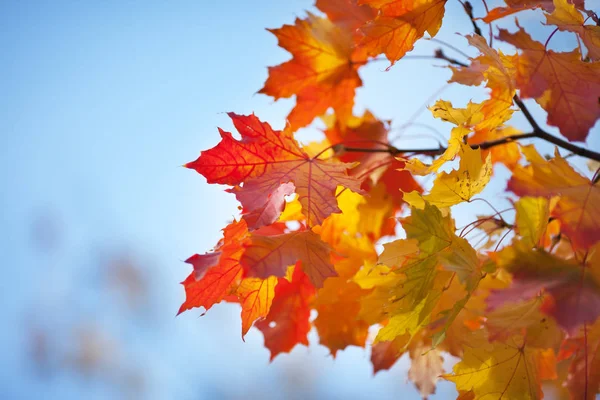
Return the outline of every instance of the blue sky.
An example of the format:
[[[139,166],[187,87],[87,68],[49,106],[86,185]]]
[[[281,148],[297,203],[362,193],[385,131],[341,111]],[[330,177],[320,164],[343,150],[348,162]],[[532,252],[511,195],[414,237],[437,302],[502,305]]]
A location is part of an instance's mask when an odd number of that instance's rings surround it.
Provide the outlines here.
[[[407,362],[372,377],[367,350],[352,348],[332,359],[313,334],[310,348],[300,347],[270,364],[259,333],[253,330],[242,343],[238,306],[219,304],[202,317],[196,311],[174,318],[184,293],[179,283],[190,271],[182,261],[193,253],[209,250],[218,240],[221,228],[237,213],[237,203],[218,186],[208,186],[202,177],[180,166],[219,141],[216,126],[232,129],[225,112],[254,113],[281,129],[293,101],[275,101],[257,93],[267,76],[267,68],[289,58],[266,28],[289,23],[312,7],[312,1],[120,1],[84,2],[76,1],[3,2],[0,6],[0,45],[4,56],[0,68],[0,180],[3,189],[0,201],[5,276],[0,285],[5,328],[0,333],[0,398],[79,398],[85,393],[95,399],[124,393],[102,379],[88,379],[65,368],[47,378],[34,373],[28,351],[30,326],[38,326],[61,337],[83,321],[99,327],[121,345],[123,362],[142,370],[145,380],[143,398],[235,398],[254,394],[274,398],[293,397],[285,388],[312,390],[326,398],[393,397],[420,398],[406,380]],[[393,118],[397,127],[411,118],[450,77],[440,62],[405,60],[386,72],[387,63],[373,63],[361,72],[365,87],[358,90],[356,111],[369,108],[382,118]],[[129,312],[99,283],[105,254],[133,253],[150,288],[143,311]],[[463,49],[466,41],[454,32],[470,33],[470,25],[457,2],[450,2],[441,34]],[[44,252],[31,241],[40,218],[55,227],[58,244]],[[450,86],[438,96],[458,104],[483,98],[483,91]],[[422,42],[412,54],[430,54],[439,44]],[[495,198],[504,188],[501,184],[489,186],[485,193]],[[441,383],[439,399],[453,392],[452,385]],[[554,44],[570,46],[569,38],[553,38]],[[300,137],[314,137],[318,130],[309,127]],[[443,133],[450,129],[441,122],[432,122]],[[418,119],[432,123],[427,110]],[[540,39],[548,32],[536,25]],[[543,113],[533,105],[535,114],[543,120]],[[419,141],[408,141],[405,146],[419,145]],[[515,122],[525,128],[521,116]],[[409,128],[408,134],[423,133]]]

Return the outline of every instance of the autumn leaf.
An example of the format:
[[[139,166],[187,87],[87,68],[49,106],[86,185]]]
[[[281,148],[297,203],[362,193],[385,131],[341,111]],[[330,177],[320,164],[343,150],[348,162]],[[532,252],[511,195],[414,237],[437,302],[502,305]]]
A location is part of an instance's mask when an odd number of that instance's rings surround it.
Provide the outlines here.
[[[358,319],[360,308],[359,298],[368,292],[363,290],[355,282],[349,282],[342,278],[332,278],[325,281],[324,287],[318,291],[315,305],[318,315],[314,322],[322,345],[326,346],[335,358],[337,351],[342,350],[351,345],[364,347],[367,337],[369,324],[362,320]]]
[[[378,333],[374,343],[392,341],[399,337],[406,337],[407,341],[417,333],[421,327],[429,323],[431,316],[431,312],[439,297],[439,293],[433,291],[429,291],[427,297],[424,298],[410,310],[406,312],[398,313],[392,316],[387,324]]]
[[[194,272],[182,283],[185,287],[186,299],[179,309],[179,314],[187,310],[198,307],[204,307],[206,311],[216,303],[222,301],[225,297],[234,293],[241,279],[243,271],[239,261],[244,251],[242,243],[248,233],[246,224],[244,220],[230,224],[223,230],[224,237],[214,253],[210,257],[212,261],[207,264],[212,264],[215,258],[218,257],[218,263],[209,269],[203,268],[204,273],[196,274],[197,265],[194,265]],[[195,257],[191,257],[192,265]]]
[[[512,338],[506,343],[496,342],[488,346],[477,347],[467,346],[462,360],[453,367],[453,374],[444,376],[444,378],[455,383],[458,391],[473,391],[475,398],[482,398],[533,399],[542,399],[541,381],[545,379],[554,379],[556,359],[552,349],[542,349],[530,348],[519,338]]]
[[[508,303],[488,313],[486,318],[485,325],[490,335],[490,340],[494,341],[507,339],[515,334],[519,334],[524,336],[529,346],[533,347],[558,349],[559,346],[564,338],[564,333],[553,318],[543,313],[540,309],[544,299],[540,296],[529,300],[517,303]]]
[[[229,113],[236,128],[241,135],[241,140],[236,140],[230,133],[220,130],[222,140],[217,146],[202,153],[196,161],[186,164],[186,167],[195,169],[199,173],[205,176],[208,182],[231,185],[237,185],[232,190],[240,201],[246,212],[250,212],[267,207],[267,203],[275,201],[272,196],[282,197],[290,191],[280,189],[281,185],[293,183],[307,221],[310,226],[320,224],[329,214],[339,212],[335,196],[336,187],[342,186],[360,193],[360,180],[349,176],[346,172],[352,165],[329,160],[322,160],[310,157],[300,148],[289,131],[273,131],[269,125],[258,120],[256,116],[241,116]],[[282,204],[280,198],[276,204]]]
[[[548,161],[539,155],[533,146],[525,146],[523,151],[530,165],[515,168],[507,188],[519,196],[542,196],[548,198],[559,196],[556,206],[552,210],[551,215],[561,221],[561,228],[575,246],[586,248],[598,241],[600,233],[600,185],[582,176],[574,170],[560,154],[556,151],[554,158]]]
[[[436,349],[431,349],[430,345],[424,342],[418,342],[414,345],[411,344],[410,348],[411,366],[408,372],[408,377],[415,385],[424,399],[436,392],[436,384],[440,376],[444,373],[443,362],[443,358],[440,351]]]
[[[268,314],[275,294],[274,289],[278,282],[276,277],[270,277],[265,279],[253,278],[247,278],[242,280],[236,291],[239,301],[242,307],[241,318],[242,316],[242,338],[246,334],[252,325],[256,320],[265,318]]]
[[[315,117],[323,115],[331,106],[339,116],[348,116],[352,114],[355,89],[363,84],[357,72],[358,68],[365,63],[366,59],[358,55],[354,57],[353,24],[344,27],[324,18],[309,13],[306,19],[296,19],[295,24],[268,30],[277,37],[279,46],[292,53],[292,59],[277,66],[269,68],[269,76],[264,86],[259,92],[273,97],[277,99],[290,97],[296,94],[296,105],[287,117],[293,131],[310,123]],[[334,15],[334,9],[325,9]]]
[[[405,167],[406,169],[416,175],[428,175],[434,172],[437,172],[439,168],[447,162],[453,160],[458,154],[459,156],[466,135],[470,134],[470,129],[464,126],[460,126],[452,129],[448,143],[448,145],[442,154],[438,157],[429,165],[425,164],[417,158],[413,158],[407,161]],[[437,108],[434,108],[434,115],[445,115],[439,113]]]
[[[371,56],[376,56],[383,53],[392,65],[404,56],[408,51],[412,50],[417,40],[423,37],[426,31],[432,37],[436,35],[441,26],[444,13],[446,0],[413,0],[409,2],[398,0],[360,0],[358,4],[367,4],[380,11],[378,15],[373,21],[366,24],[361,30],[364,36],[359,45]]]
[[[487,23],[490,23],[506,16],[522,11],[540,8],[551,13],[554,9],[554,4],[552,0],[505,0],[506,7],[498,7],[491,10],[489,12],[482,20]],[[584,8],[584,0],[574,0],[571,2],[579,8]]]
[[[548,113],[547,123],[560,129],[561,134],[571,141],[585,141],[590,130],[600,116],[600,109],[597,95],[600,91],[600,64],[583,62],[579,51],[575,50],[568,52],[557,52],[546,49],[544,45],[532,39],[520,26],[516,33],[510,33],[504,29],[500,29],[498,38],[521,49],[521,54],[512,57],[516,70],[516,82],[522,98],[534,98]]]
[[[511,286],[506,289],[495,291],[488,297],[487,302],[491,311],[507,303],[517,303],[535,298],[541,295],[547,295],[541,307],[543,312],[554,317],[560,326],[568,333],[574,333],[582,324],[594,322],[600,315],[600,283],[590,267],[565,260],[560,259],[542,250],[529,248],[518,242],[494,255],[495,260],[499,267],[503,268],[511,273],[513,277]]]
[[[386,370],[392,367],[401,356],[407,351],[405,349],[406,345],[404,337],[399,337],[391,341],[381,341],[373,344],[371,351],[371,362],[373,366],[374,374],[382,370]]]
[[[569,367],[566,385],[572,398],[577,399],[591,400],[595,399],[600,391],[600,324],[598,321],[592,325],[584,326],[576,336],[570,337],[567,341],[566,346],[573,346],[573,355]]]
[[[537,246],[540,240],[545,232],[548,225],[550,212],[549,207],[549,202],[546,198],[540,197],[523,197],[515,203],[516,215],[516,223],[517,229],[524,243],[532,247]]]
[[[275,236],[251,235],[245,245],[245,251],[241,259],[241,263],[247,276],[253,277],[266,278],[271,276],[284,277],[288,266],[293,265],[300,260],[302,268],[315,287],[322,287],[326,278],[338,275],[329,260],[331,249],[319,236],[311,231],[298,231]]]
[[[192,265],[194,270],[194,276],[195,280],[201,280],[205,275],[208,270],[213,267],[217,266],[220,260],[221,252],[217,250],[217,252],[208,253],[202,255],[196,254],[188,258],[185,262]]]
[[[395,271],[403,276],[396,288],[388,289],[387,304],[383,303],[382,308],[388,307],[390,317],[388,324],[379,331],[375,341],[391,341],[398,337],[406,335],[408,341],[423,327],[432,322],[432,312],[438,305],[443,292],[443,288],[455,273],[464,284],[472,290],[476,285],[479,261],[475,252],[465,239],[455,236],[453,221],[448,217],[442,217],[441,212],[435,207],[426,202],[424,210],[413,208],[410,216],[401,221],[408,240],[401,239],[395,244],[388,245],[383,257],[395,261],[395,252],[399,249],[399,261],[402,265]],[[418,253],[406,255],[406,247],[418,242]],[[443,266],[447,271],[439,270],[438,265]],[[455,316],[447,320],[449,326]]]
[[[449,173],[445,172],[441,172],[437,177],[429,194],[422,196],[416,192],[406,193],[404,197],[405,201],[413,206],[421,208],[424,206],[424,201],[428,202],[438,207],[449,207],[469,200],[483,190],[491,178],[492,170],[491,157],[489,154],[483,161],[480,149],[471,149],[469,145],[461,144],[461,158],[458,170],[454,170]]]
[[[554,11],[550,14],[546,14],[546,23],[556,25],[559,30],[577,33],[588,50],[588,57],[596,61],[600,59],[600,26],[592,25],[585,25],[584,17],[576,8],[574,4],[570,4],[565,0],[554,0]]]
[[[436,256],[441,264],[449,271],[456,273],[461,281],[465,283],[476,279],[479,262],[476,252],[465,239],[456,235],[454,224],[450,216],[443,217],[439,209],[426,202],[423,210],[411,208],[411,216],[402,220],[402,225],[406,232],[407,238],[418,241],[421,257],[430,258]]]
[[[473,127],[482,121],[484,117],[483,113],[481,111],[482,105],[477,103],[469,102],[466,108],[455,108],[450,101],[438,100],[433,106],[429,108],[434,117],[451,123],[457,126]]]
[[[402,266],[407,260],[416,256],[419,252],[418,242],[415,240],[408,240],[400,239],[389,243],[383,244],[384,249],[382,253],[379,257],[379,262],[388,266]]]
[[[315,290],[307,276],[301,269],[296,267],[293,273],[291,282],[284,278],[279,278],[275,291],[273,301],[268,314],[265,319],[256,323],[256,327],[262,331],[265,338],[265,346],[271,350],[271,360],[280,353],[290,352],[296,344],[308,345],[307,335],[312,327],[309,321],[310,313],[310,303],[315,295]]]
[[[366,5],[359,5],[360,0],[317,0],[315,6],[327,15],[328,19],[337,25],[342,26],[352,31],[355,31],[368,21],[375,18],[376,14],[374,9]]]
[[[269,195],[264,205],[252,205],[249,207],[253,210],[245,214],[242,217],[251,228],[256,229],[275,223],[279,218],[285,207],[286,203],[285,197],[293,194],[295,190],[293,183],[289,182],[280,185],[275,191]]]

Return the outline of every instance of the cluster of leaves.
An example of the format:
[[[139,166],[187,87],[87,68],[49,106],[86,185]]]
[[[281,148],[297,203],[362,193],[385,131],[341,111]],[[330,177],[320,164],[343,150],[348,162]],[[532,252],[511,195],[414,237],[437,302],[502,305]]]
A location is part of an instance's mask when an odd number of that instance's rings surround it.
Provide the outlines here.
[[[277,131],[254,115],[229,114],[239,136],[220,130],[221,142],[185,166],[196,170],[212,184],[228,185],[241,205],[241,218],[224,227],[223,237],[211,253],[197,254],[187,260],[194,270],[183,283],[187,297],[179,312],[200,306],[207,310],[222,300],[241,303],[242,336],[254,325],[263,333],[271,358],[300,344],[308,345],[307,335],[314,326],[321,342],[333,354],[349,346],[371,346],[374,371],[389,368],[406,352],[412,360],[409,376],[424,397],[434,392],[439,377],[454,382],[461,398],[537,399],[543,397],[542,382],[547,381],[576,398],[593,398],[600,388],[600,187],[597,173],[590,179],[578,173],[557,150],[553,157],[543,158],[532,145],[521,146],[520,138],[545,139],[578,155],[600,161],[600,154],[571,143],[584,140],[600,115],[600,29],[597,18],[581,1],[506,0],[506,7],[490,10],[482,20],[487,24],[525,9],[541,9],[549,26],[577,35],[580,45],[570,52],[556,52],[532,38],[520,25],[515,33],[500,28],[496,38],[517,48],[511,56],[494,49],[481,33],[468,2],[464,6],[477,32],[466,39],[480,54],[465,65],[438,52],[436,58],[450,62],[453,83],[471,86],[485,85],[490,97],[460,109],[440,99],[430,109],[434,117],[452,123],[447,148],[400,150],[388,140],[389,124],[366,112],[361,116],[353,116],[354,92],[362,83],[357,70],[382,53],[394,65],[427,33],[434,37],[442,23],[446,0],[316,0],[322,16],[312,15],[271,31],[293,58],[269,70],[269,77],[260,92],[278,99],[296,96],[285,130]],[[506,220],[503,211],[483,216],[457,231],[450,207],[473,200],[490,181],[496,163],[504,164],[512,173],[506,189],[514,195],[515,219]],[[294,139],[295,132],[319,117],[326,123],[325,141],[302,146]],[[533,98],[548,114],[547,124],[557,127],[566,140],[550,135],[538,125],[520,99]],[[506,124],[519,107],[533,127],[524,133]],[[451,373],[444,373],[441,354],[448,353],[459,359]],[[487,241],[474,245],[465,236],[475,228],[484,233]],[[428,175],[435,179],[427,192],[420,183]],[[458,169],[441,168],[458,157]]]

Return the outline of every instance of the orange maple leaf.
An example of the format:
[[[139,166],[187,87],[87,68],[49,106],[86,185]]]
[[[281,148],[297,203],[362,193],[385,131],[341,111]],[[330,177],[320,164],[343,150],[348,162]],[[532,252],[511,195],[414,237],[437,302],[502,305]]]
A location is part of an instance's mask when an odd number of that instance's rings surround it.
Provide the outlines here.
[[[378,17],[365,25],[361,30],[364,36],[360,44],[370,57],[384,53],[392,65],[412,49],[417,40],[423,37],[426,30],[432,37],[436,35],[441,26],[445,10],[446,0],[360,0],[358,4],[367,4],[379,10]]]
[[[356,29],[360,28],[367,21],[374,19],[376,15],[376,11],[372,8],[366,5],[358,5],[359,0],[317,0],[315,4],[316,7],[327,15],[329,20],[356,33]]]
[[[360,311],[359,297],[369,292],[362,289],[355,282],[350,282],[343,278],[336,277],[326,280],[323,288],[318,291],[315,307],[318,313],[314,323],[319,335],[320,343],[329,348],[334,358],[338,350],[342,350],[350,345],[364,347],[367,337],[369,324],[357,317]]]
[[[197,307],[202,307],[207,310],[228,296],[234,293],[241,279],[243,271],[239,261],[243,252],[242,242],[247,234],[247,224],[243,221],[230,223],[223,231],[224,236],[215,252],[202,256],[193,256],[186,261],[194,266],[194,271],[182,283],[185,289],[186,297],[185,301],[181,306],[178,313]],[[202,273],[198,273],[199,269],[195,262],[198,257],[210,260],[210,268],[201,268]]]
[[[361,86],[362,82],[357,72],[358,68],[366,63],[366,58],[354,53],[353,27],[337,25],[330,20],[308,13],[307,19],[296,19],[295,24],[269,30],[278,38],[279,46],[290,52],[294,58],[277,66],[269,67],[269,76],[264,86],[259,92],[273,97],[277,99],[290,97],[296,94],[296,105],[288,116],[290,127],[295,130],[311,123],[314,118],[323,114],[332,107],[338,115],[351,115],[354,102],[354,93],[356,88]]]

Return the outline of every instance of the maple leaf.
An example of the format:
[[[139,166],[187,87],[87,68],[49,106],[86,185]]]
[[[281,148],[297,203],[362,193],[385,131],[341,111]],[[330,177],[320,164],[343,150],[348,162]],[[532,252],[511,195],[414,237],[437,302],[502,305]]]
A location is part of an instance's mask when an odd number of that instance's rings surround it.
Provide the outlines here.
[[[265,319],[256,323],[256,327],[263,332],[265,339],[265,346],[271,350],[271,361],[280,353],[291,351],[297,343],[308,345],[307,335],[312,327],[309,321],[310,313],[310,303],[315,294],[315,290],[307,276],[301,269],[296,267],[293,273],[291,282],[284,278],[278,279],[273,301],[268,314]]]
[[[573,353],[566,380],[566,384],[572,399],[578,399],[591,400],[595,399],[600,390],[600,320],[592,325],[583,327],[577,335],[566,340],[566,346],[574,346]]]
[[[396,362],[405,352],[405,339],[402,337],[398,337],[391,341],[381,341],[373,344],[371,350],[371,361],[374,370],[374,374],[382,370],[386,370],[392,367]]]
[[[554,9],[554,4],[552,0],[505,0],[507,7],[498,7],[491,10],[489,12],[485,17],[481,18],[485,23],[490,23],[496,20],[521,11],[540,8],[551,13]],[[579,8],[584,8],[584,0],[573,0],[572,3]]]
[[[242,307],[241,318],[242,316],[242,337],[246,336],[245,335],[256,320],[264,318],[268,315],[275,293],[275,288],[278,282],[277,277],[270,277],[265,279],[253,278],[247,278],[242,280],[236,291],[239,301]]]
[[[360,181],[353,177],[348,176],[347,171],[352,165],[329,160],[321,160],[307,155],[298,145],[289,131],[273,131],[269,124],[261,122],[255,115],[243,116],[229,113],[241,137],[238,141],[230,133],[220,130],[222,141],[212,149],[202,152],[197,160],[185,165],[206,177],[208,182],[230,185],[239,185],[243,183],[242,187],[236,186],[231,190],[242,204],[246,213],[267,207],[267,203],[276,201],[277,205],[281,204],[281,199],[290,190],[280,189],[281,185],[293,183],[304,213],[307,223],[311,226],[320,224],[329,214],[339,212],[335,196],[336,187],[342,186],[360,193]]]
[[[516,167],[511,178],[508,183],[507,189],[520,196],[542,196],[548,198],[559,196],[556,206],[552,210],[551,215],[561,221],[561,228],[575,246],[585,248],[592,246],[600,236],[600,185],[578,174],[556,150],[554,158],[548,161],[539,155],[533,146],[526,146],[522,149],[530,165]]]
[[[405,337],[407,342],[419,331],[421,327],[429,323],[431,316],[431,312],[439,297],[439,293],[431,290],[425,298],[424,298],[410,310],[406,312],[396,314],[391,317],[388,323],[378,333],[375,339],[375,343],[382,341],[392,341],[399,337]]]
[[[555,370],[556,359],[552,349],[544,349],[530,348],[519,338],[512,339],[509,343],[496,342],[491,345],[476,347],[467,345],[462,360],[454,366],[453,373],[442,377],[455,383],[459,391],[472,391],[476,398],[500,398],[529,400],[542,398],[541,379],[553,379],[557,376]]]
[[[407,161],[405,167],[408,170],[417,175],[428,175],[439,170],[438,169],[447,162],[452,160],[460,153],[462,144],[464,144],[464,137],[470,133],[470,131],[467,127],[459,126],[460,127],[453,128],[448,143],[448,145],[442,154],[438,157],[429,165],[425,164],[417,158],[413,158]],[[434,116],[437,112],[437,108],[434,108]]]
[[[377,12],[367,5],[359,5],[359,0],[317,0],[315,4],[316,7],[327,15],[328,19],[338,25],[343,26],[348,29],[357,33],[356,30],[362,26],[365,22],[375,18]]]
[[[242,264],[247,276],[265,278],[272,276],[282,277],[286,275],[287,267],[294,264],[300,259],[302,268],[315,287],[322,287],[326,278],[337,275],[329,259],[331,249],[319,236],[311,231],[298,231],[275,236],[251,235],[244,245],[246,249],[241,259]]]
[[[202,307],[206,310],[210,309],[213,305],[231,296],[235,296],[242,306],[242,338],[257,319],[265,317],[269,311],[274,294],[274,288],[277,283],[277,277],[270,277],[266,279],[250,278],[242,279],[243,269],[240,260],[245,250],[244,243],[247,239],[248,232],[247,225],[244,220],[229,224],[224,230],[224,237],[217,247],[217,251],[211,254],[210,258],[218,258],[218,264],[206,270],[201,277],[197,278],[196,264],[195,270],[183,283],[186,293],[186,299],[180,308],[179,313],[197,307]],[[192,260],[196,259],[193,255]]]
[[[584,17],[576,8],[574,4],[570,4],[565,0],[554,0],[554,11],[550,14],[546,14],[546,23],[556,25],[559,30],[573,32],[578,34],[588,50],[588,57],[593,60],[600,60],[600,26],[590,25],[584,25]]]
[[[370,289],[370,292],[361,297],[360,302],[360,307],[359,318],[371,324],[381,323],[387,320],[389,316],[397,312],[398,305],[394,303],[393,293],[402,285],[403,277],[388,267],[380,264],[373,266],[366,266],[357,273],[353,279],[362,289]],[[403,347],[406,343],[402,342]]]
[[[537,246],[546,230],[548,223],[550,213],[548,199],[541,197],[524,197],[515,202],[516,216],[516,223],[517,229],[524,243],[532,247]]]
[[[367,337],[369,324],[357,318],[360,310],[359,298],[368,292],[362,289],[355,282],[349,282],[343,278],[336,277],[326,280],[323,288],[318,291],[315,305],[318,315],[314,322],[322,345],[328,347],[334,357],[338,351],[352,345],[364,347]]]
[[[428,32],[431,37],[436,35],[441,25],[445,10],[446,0],[413,0],[409,1],[399,0],[360,0],[358,4],[367,4],[379,10],[378,16],[372,21],[367,23],[361,30],[364,36],[360,44],[369,56],[377,56],[383,52],[392,65],[401,58],[409,51],[413,49],[415,42]]]
[[[450,122],[457,126],[466,126],[470,127],[474,126],[482,121],[484,117],[483,113],[481,111],[482,105],[477,103],[469,102],[466,108],[455,108],[450,101],[438,100],[433,106],[429,108],[435,118],[438,118],[444,121]]]
[[[211,258],[203,257],[203,259],[210,259],[211,262],[203,264],[212,264],[218,256],[218,263],[210,268],[201,268],[202,273],[197,274],[198,266],[194,263],[195,255],[186,261],[194,264],[194,270],[183,283],[186,295],[186,299],[179,309],[179,314],[192,308],[203,307],[208,310],[216,303],[222,301],[225,297],[234,293],[241,279],[243,271],[239,261],[244,250],[242,244],[248,232],[246,222],[242,221],[230,223],[223,231],[224,237],[216,251],[209,256]]]
[[[410,216],[402,220],[402,225],[406,232],[408,240],[402,239],[394,245],[387,247],[383,257],[395,262],[397,248],[400,253],[397,260],[403,264],[396,271],[404,276],[397,288],[388,291],[388,301],[394,305],[389,307],[391,316],[388,324],[380,330],[376,338],[376,342],[393,340],[397,337],[406,335],[410,339],[424,326],[430,323],[433,309],[438,306],[445,285],[452,275],[449,271],[457,274],[460,280],[471,290],[476,286],[479,262],[474,250],[465,239],[455,236],[453,221],[448,217],[442,217],[441,213],[436,207],[426,203],[424,210],[413,208]],[[414,254],[406,254],[406,247],[410,248],[413,242],[418,243],[418,252]],[[456,314],[447,320],[447,325],[451,324]],[[447,271],[441,271],[437,268],[440,263]]]
[[[489,332],[491,341],[500,340],[506,340],[515,333],[523,335],[526,339],[528,346],[542,348],[558,348],[564,338],[564,334],[553,318],[546,315],[541,312],[540,307],[543,302],[542,297],[537,297],[520,303],[512,303],[504,305],[488,313],[486,317],[485,325]]]
[[[411,239],[408,240],[400,239],[395,241],[383,244],[384,249],[379,258],[379,262],[392,267],[396,266],[398,267],[403,265],[408,260],[415,257],[415,255],[419,253],[419,248],[417,240]]]
[[[242,217],[251,228],[256,229],[275,223],[279,218],[285,208],[286,202],[285,197],[293,194],[295,190],[293,183],[289,182],[281,185],[270,194],[269,195],[264,205],[260,205],[261,197],[256,197],[260,204],[250,204],[249,206],[252,210],[252,211],[243,215]],[[252,200],[252,198],[248,198],[247,206]]]
[[[407,238],[417,240],[422,257],[429,258],[436,255],[441,263],[448,270],[456,273],[462,282],[472,281],[476,275],[479,264],[476,252],[465,239],[456,235],[453,221],[450,216],[443,217],[439,209],[426,202],[424,209],[412,208],[410,216],[402,220],[402,225],[406,232]]]
[[[441,375],[444,373],[443,362],[443,358],[439,349],[431,349],[431,345],[420,341],[415,344],[411,344],[410,348],[411,366],[408,372],[408,377],[415,385],[424,399],[436,392],[436,383]]]
[[[221,255],[221,251],[209,253],[202,255],[196,254],[188,258],[185,262],[192,265],[194,270],[194,276],[195,280],[199,280],[203,278],[208,270],[213,267],[217,266],[219,262]]]
[[[288,121],[294,130],[309,124],[314,118],[324,114],[331,106],[339,116],[351,116],[355,89],[363,84],[357,72],[358,68],[365,63],[366,58],[354,56],[352,26],[342,27],[327,19],[308,13],[307,19],[296,19],[295,24],[268,30],[277,37],[279,46],[290,52],[294,56],[291,60],[277,66],[269,68],[269,76],[264,86],[259,92],[279,99],[296,95],[296,105],[288,116]]]
[[[556,52],[546,49],[544,45],[534,40],[519,25],[519,30],[515,33],[510,33],[504,29],[500,29],[498,38],[521,49],[521,54],[512,57],[516,70],[516,82],[519,89],[521,98],[534,98],[548,113],[547,123],[560,129],[561,134],[571,141],[585,141],[589,131],[600,116],[600,107],[598,107],[598,93],[600,93],[600,63],[589,63],[581,61],[581,55],[577,49],[569,52]]]
[[[458,170],[454,170],[449,173],[445,172],[441,172],[437,177],[429,194],[422,196],[416,192],[406,193],[404,197],[405,201],[413,206],[423,208],[424,200],[438,207],[448,207],[469,200],[484,189],[491,177],[492,171],[491,157],[489,153],[483,162],[480,149],[472,149],[469,145],[461,144],[461,158]]]
[[[517,303],[523,301],[527,301],[540,295],[542,291],[550,295],[544,299],[541,310],[554,317],[560,326],[569,333],[574,333],[582,324],[594,322],[600,315],[600,288],[598,279],[589,266],[576,264],[556,257],[542,250],[531,249],[518,242],[512,246],[506,248],[494,255],[497,265],[512,273],[513,279],[511,286],[507,289],[495,291],[486,300],[491,311],[506,303]]]

